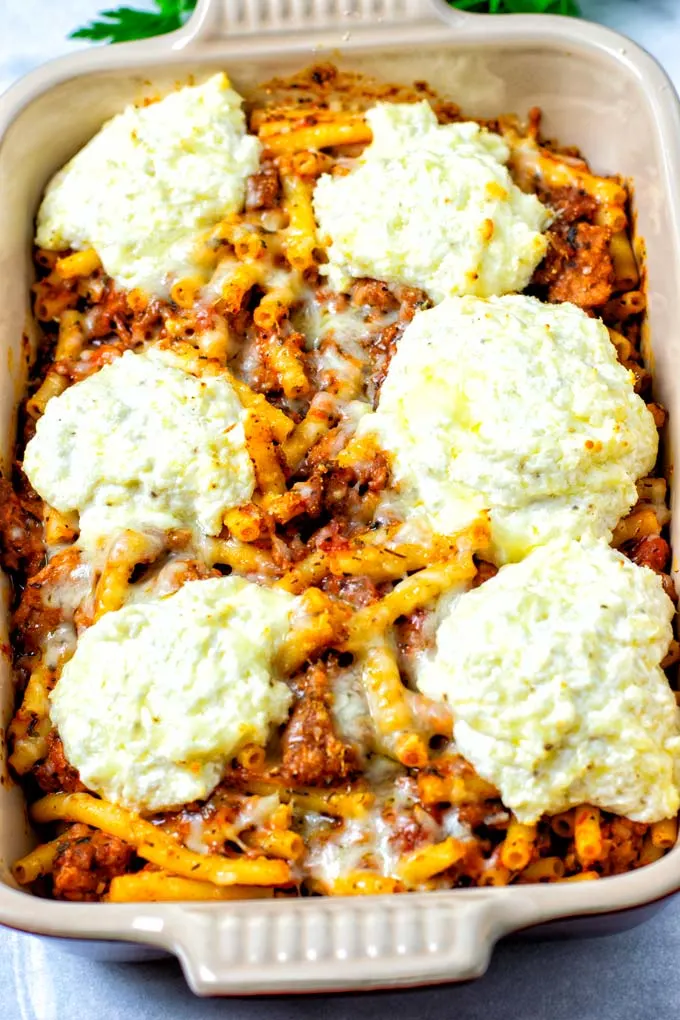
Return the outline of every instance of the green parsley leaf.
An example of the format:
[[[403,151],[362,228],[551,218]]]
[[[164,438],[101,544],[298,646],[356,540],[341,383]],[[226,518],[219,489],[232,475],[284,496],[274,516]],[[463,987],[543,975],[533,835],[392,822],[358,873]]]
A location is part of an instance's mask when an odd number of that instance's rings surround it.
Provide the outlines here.
[[[453,7],[475,13],[535,13],[558,14],[573,16],[580,16],[581,12],[577,0],[448,0]]]
[[[183,25],[194,8],[197,0],[154,0],[157,11],[142,11],[134,8],[124,7],[103,11],[99,19],[71,33],[70,38],[113,43],[149,38],[176,30]]]

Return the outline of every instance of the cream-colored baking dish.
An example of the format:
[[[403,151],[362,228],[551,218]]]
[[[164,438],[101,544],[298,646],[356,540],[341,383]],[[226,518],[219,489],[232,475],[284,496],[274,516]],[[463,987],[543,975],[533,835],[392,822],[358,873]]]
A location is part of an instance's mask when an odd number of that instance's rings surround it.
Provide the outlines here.
[[[680,178],[680,120],[677,99],[664,73],[643,51],[611,31],[575,20],[536,16],[495,17],[460,14],[440,0],[200,0],[196,13],[184,30],[156,40],[90,51],[53,62],[19,82],[0,103],[0,455],[5,469],[11,458],[14,413],[23,385],[32,339],[29,311],[32,223],[39,196],[48,178],[93,134],[103,120],[146,93],[225,66],[240,92],[276,73],[303,66],[323,56],[396,82],[423,78],[459,102],[470,115],[484,115],[543,107],[547,133],[581,147],[598,172],[620,172],[634,179],[638,232],[647,242],[651,341],[646,354],[654,369],[658,399],[671,410],[667,450],[677,450],[680,430],[680,216],[676,181]],[[70,939],[133,942],[131,958],[146,944],[178,955],[190,985],[199,994],[362,989],[468,979],[485,972],[495,942],[504,935],[536,925],[578,917],[599,930],[605,918],[612,929],[631,924],[631,909],[652,904],[680,888],[680,846],[650,868],[594,883],[470,890],[373,898],[252,901],[223,904],[73,904],[38,900],[15,887],[8,866],[33,842],[21,794],[4,771],[0,787],[0,921],[20,929]],[[7,653],[0,664],[0,723],[8,724],[13,702]],[[674,547],[680,550],[680,514],[675,515]],[[0,642],[7,642],[6,618]]]

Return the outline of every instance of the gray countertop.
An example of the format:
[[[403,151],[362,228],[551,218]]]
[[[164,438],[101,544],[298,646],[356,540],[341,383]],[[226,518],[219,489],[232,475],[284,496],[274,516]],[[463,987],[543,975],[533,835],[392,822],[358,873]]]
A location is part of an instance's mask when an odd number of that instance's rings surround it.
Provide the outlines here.
[[[0,1010],[4,1020],[72,1020],[77,1014],[102,1020],[199,1020],[234,1016],[246,1020],[282,1020],[292,1016],[334,1018],[421,1020],[455,1017],[459,1020],[665,1020],[680,1016],[680,897],[676,898],[646,924],[622,934],[582,941],[505,943],[497,949],[487,976],[472,984],[431,989],[351,996],[262,999],[197,1000],[189,993],[177,964],[171,960],[145,964],[107,964],[68,954],[57,944],[0,928]],[[67,32],[109,4],[95,0],[0,0],[0,90],[33,66],[76,45],[64,42]],[[581,0],[586,13],[632,36],[657,56],[680,87],[680,0]],[[130,6],[148,6],[148,0],[130,0]]]

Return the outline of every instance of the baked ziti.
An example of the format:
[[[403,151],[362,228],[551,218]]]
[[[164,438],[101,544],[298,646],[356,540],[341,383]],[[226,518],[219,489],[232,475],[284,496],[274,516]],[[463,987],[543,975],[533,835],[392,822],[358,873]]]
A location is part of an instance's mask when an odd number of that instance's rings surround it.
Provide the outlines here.
[[[369,894],[600,879],[653,862],[674,845],[680,801],[680,718],[671,670],[680,655],[672,630],[676,597],[669,571],[667,484],[656,466],[664,409],[653,401],[640,343],[646,305],[642,261],[633,244],[628,186],[618,177],[596,175],[579,153],[542,137],[539,111],[475,122],[422,82],[395,87],[324,64],[262,85],[244,101],[222,72],[116,115],[49,183],[37,214],[35,312],[43,336],[20,415],[14,476],[1,480],[1,562],[14,583],[13,638],[17,709],[9,731],[10,769],[23,784],[41,843],[13,866],[16,881],[41,895],[68,900],[221,900],[246,897]]]

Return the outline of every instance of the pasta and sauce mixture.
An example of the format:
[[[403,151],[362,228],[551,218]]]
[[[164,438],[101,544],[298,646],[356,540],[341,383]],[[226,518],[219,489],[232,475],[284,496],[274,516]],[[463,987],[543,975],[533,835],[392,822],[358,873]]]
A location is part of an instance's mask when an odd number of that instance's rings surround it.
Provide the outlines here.
[[[15,591],[13,625],[18,707],[9,731],[10,767],[25,785],[33,821],[45,841],[14,865],[16,881],[42,895],[69,900],[211,900],[267,896],[364,894],[596,879],[654,862],[675,842],[680,801],[680,721],[668,671],[680,656],[672,631],[676,597],[668,566],[666,483],[655,470],[664,409],[653,402],[640,348],[645,299],[622,180],[594,175],[578,152],[541,138],[539,112],[476,123],[422,83],[397,87],[321,65],[260,87],[244,106],[224,74],[126,110],[107,124],[50,183],[37,216],[35,308],[43,339],[22,413],[14,479],[2,481],[1,552]]]

